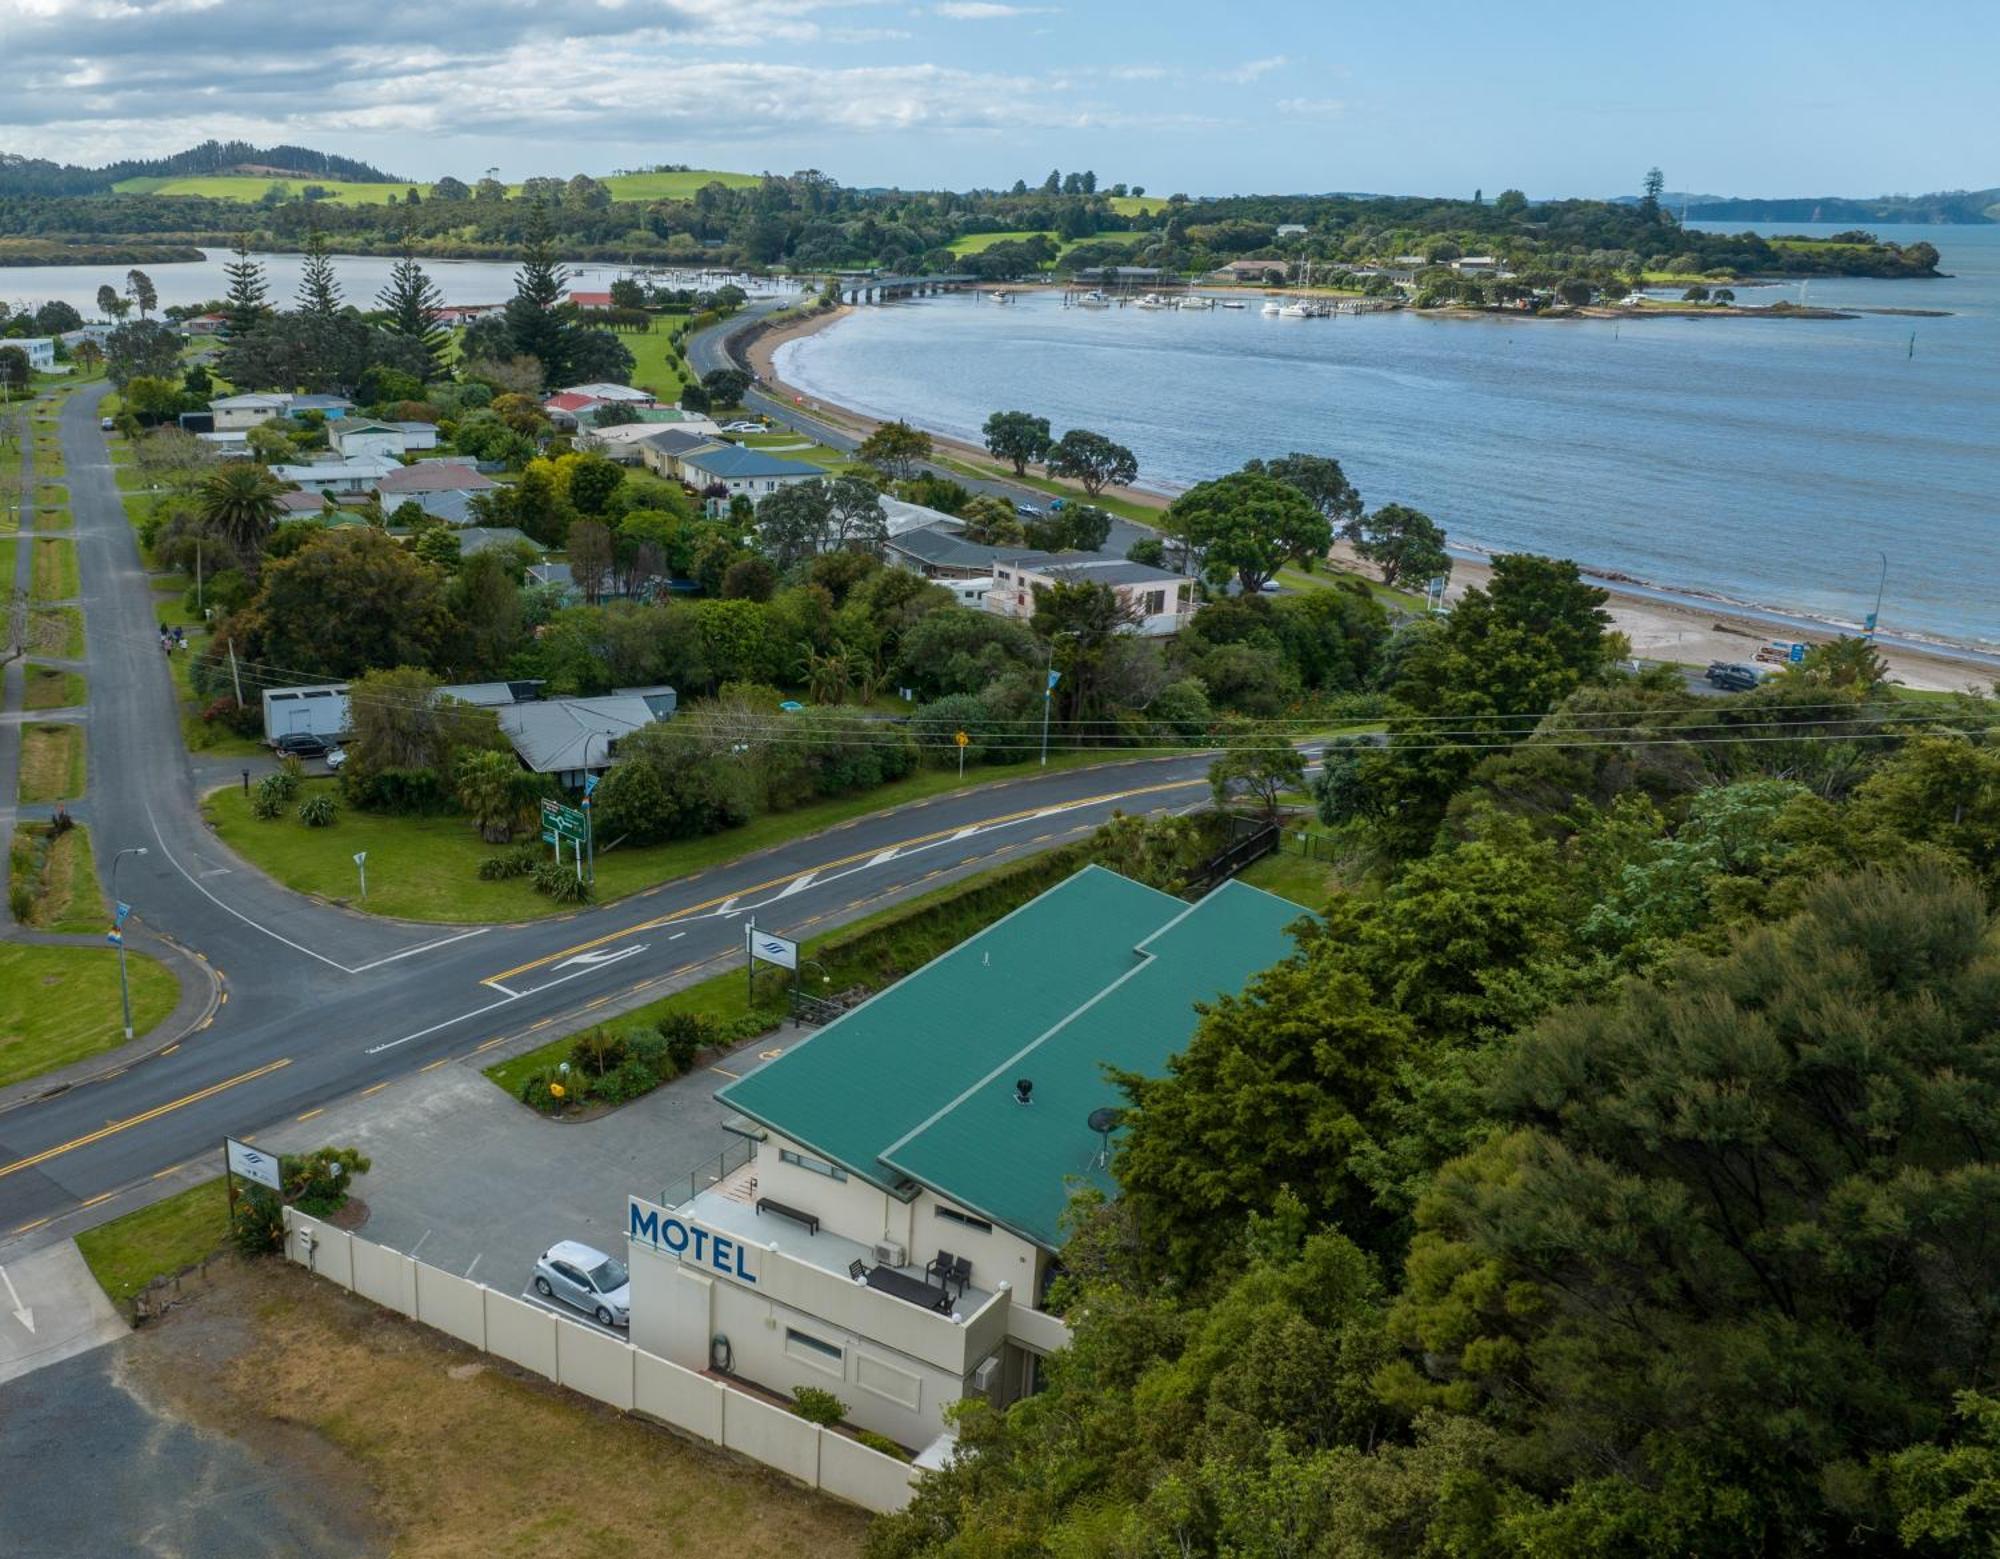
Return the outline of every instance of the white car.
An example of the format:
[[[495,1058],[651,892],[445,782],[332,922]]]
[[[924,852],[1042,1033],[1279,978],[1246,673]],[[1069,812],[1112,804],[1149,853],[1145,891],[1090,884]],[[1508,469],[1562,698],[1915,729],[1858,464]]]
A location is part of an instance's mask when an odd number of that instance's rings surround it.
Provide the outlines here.
[[[541,1297],[557,1299],[594,1317],[602,1326],[629,1326],[630,1287],[628,1271],[622,1263],[592,1247],[573,1241],[560,1241],[549,1248],[537,1262],[532,1286]]]
[[[760,434],[768,431],[765,425],[759,422],[747,420],[740,420],[722,425],[722,431],[741,434]]]
[[[342,768],[347,760],[347,756],[343,748],[335,746],[329,749],[325,755],[324,762],[328,771],[337,772]]]

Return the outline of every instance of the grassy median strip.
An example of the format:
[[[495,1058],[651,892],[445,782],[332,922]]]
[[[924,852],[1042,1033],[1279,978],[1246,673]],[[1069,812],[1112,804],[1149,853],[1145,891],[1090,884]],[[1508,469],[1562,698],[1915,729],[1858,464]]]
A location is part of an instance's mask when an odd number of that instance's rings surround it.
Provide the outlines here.
[[[343,807],[332,827],[308,828],[297,819],[295,809],[272,821],[257,821],[240,787],[213,792],[204,802],[204,813],[224,842],[285,886],[339,901],[359,900],[354,853],[368,851],[368,910],[401,918],[453,922],[541,918],[573,910],[537,893],[522,879],[491,882],[478,879],[479,864],[502,848],[481,841],[475,828],[462,816],[430,817],[381,816]],[[1116,753],[1053,754],[1048,771],[1029,765],[973,769],[962,782],[953,770],[923,770],[891,784],[785,812],[766,814],[737,829],[676,843],[599,850],[597,900],[608,901],[872,814],[979,784],[994,787],[993,814],[1011,811],[1003,783],[1057,770],[1119,761]],[[911,836],[926,832],[925,813],[917,812],[908,821]]]
[[[67,659],[81,659],[85,652],[84,624],[81,609],[71,606],[37,608],[31,612],[29,642],[42,653]]]
[[[77,825],[58,832],[49,824],[18,824],[10,848],[9,873],[10,904],[17,919],[36,928],[61,932],[85,933],[102,931],[110,922],[110,915],[98,883],[87,829]]]
[[[109,948],[0,944],[0,1086],[6,1086],[109,1050],[123,1043],[117,955]],[[128,959],[135,1034],[144,1034],[169,1016],[178,1000],[178,985],[170,972],[154,960],[134,953]]]
[[[79,725],[63,723],[28,725],[22,731],[19,789],[19,800],[24,803],[46,802],[82,796],[85,785],[84,733]]]
[[[109,1298],[122,1310],[129,1310],[133,1298],[156,1279],[176,1274],[208,1258],[224,1247],[228,1240],[226,1183],[221,1177],[194,1186],[78,1235],[75,1242],[90,1270]]]
[[[81,706],[86,700],[86,681],[82,673],[51,666],[31,663],[26,666],[24,693],[24,708],[30,712]]]
[[[74,599],[80,592],[77,558],[74,543],[68,539],[36,538],[33,542],[30,598],[37,602],[47,603]]]

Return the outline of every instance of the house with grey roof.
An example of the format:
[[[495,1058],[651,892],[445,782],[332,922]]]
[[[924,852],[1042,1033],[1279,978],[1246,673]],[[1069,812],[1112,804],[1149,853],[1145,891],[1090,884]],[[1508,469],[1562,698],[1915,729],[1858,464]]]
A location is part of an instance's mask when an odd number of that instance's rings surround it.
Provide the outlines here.
[[[679,455],[680,479],[699,490],[721,485],[731,497],[741,495],[755,499],[803,482],[824,480],[826,473],[821,467],[770,455],[761,451],[724,444],[714,444]]]
[[[565,788],[581,788],[587,774],[600,774],[610,767],[618,741],[637,730],[672,717],[677,706],[677,693],[669,686],[619,690],[599,697],[564,698],[516,704],[498,709],[497,719],[524,768],[536,773],[553,775]]]
[[[638,457],[647,470],[670,480],[682,480],[680,458],[693,451],[722,446],[713,434],[697,429],[669,428],[649,430],[635,442]]]
[[[992,571],[993,585],[983,599],[984,610],[1023,620],[1035,613],[1035,588],[1084,582],[1110,587],[1139,617],[1133,631],[1144,636],[1165,636],[1179,631],[1194,614],[1193,580],[1164,569],[1092,553],[1042,553],[1017,551],[996,561]]]
[[[474,493],[488,491],[499,485],[469,462],[455,459],[426,460],[406,466],[398,464],[382,478],[377,489],[385,505],[391,507],[401,498],[436,493]]]

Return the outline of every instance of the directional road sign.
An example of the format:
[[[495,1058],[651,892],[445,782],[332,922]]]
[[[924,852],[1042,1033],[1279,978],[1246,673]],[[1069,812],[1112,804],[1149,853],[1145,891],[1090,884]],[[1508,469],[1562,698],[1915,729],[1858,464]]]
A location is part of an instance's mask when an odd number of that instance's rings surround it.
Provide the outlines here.
[[[588,825],[584,812],[545,798],[541,804],[542,824],[545,837],[551,833],[574,842],[585,840]]]

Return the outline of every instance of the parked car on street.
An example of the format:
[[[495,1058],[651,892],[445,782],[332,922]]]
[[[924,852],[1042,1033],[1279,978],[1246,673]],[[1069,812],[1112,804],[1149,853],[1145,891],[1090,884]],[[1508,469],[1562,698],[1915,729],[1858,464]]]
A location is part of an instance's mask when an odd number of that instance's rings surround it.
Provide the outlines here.
[[[1043,519],[1043,512],[1034,505],[1025,501],[1017,501],[1014,506],[1015,513],[1019,517],[1026,519]]]
[[[548,1249],[536,1263],[533,1286],[540,1296],[556,1299],[593,1316],[601,1325],[623,1327],[629,1324],[630,1291],[628,1270],[621,1262],[592,1247],[573,1241],[559,1241]]]
[[[1723,691],[1746,691],[1757,688],[1763,679],[1761,674],[1754,666],[1744,663],[1718,662],[1711,663],[1705,673],[1705,678],[1710,684]]]
[[[281,757],[289,756],[301,759],[325,758],[329,751],[329,744],[320,736],[306,732],[290,732],[279,736],[272,741],[273,750]]]
[[[768,431],[763,423],[746,419],[723,424],[721,431],[742,434],[760,434]]]
[[[338,772],[344,765],[347,760],[347,756],[343,748],[337,746],[329,749],[325,755],[325,765],[329,772]]]
[[[115,429],[116,424],[114,418],[109,416],[105,416],[100,418],[100,429],[103,431],[111,431]]]

